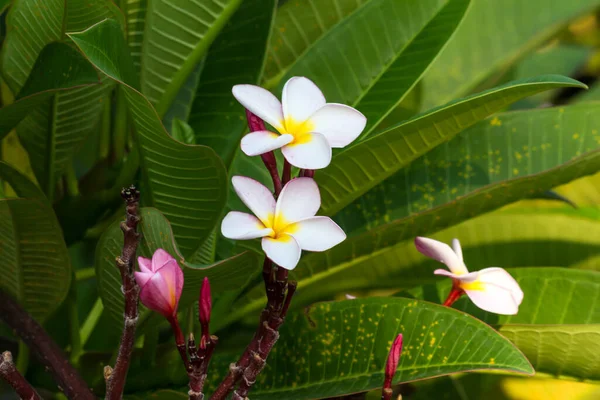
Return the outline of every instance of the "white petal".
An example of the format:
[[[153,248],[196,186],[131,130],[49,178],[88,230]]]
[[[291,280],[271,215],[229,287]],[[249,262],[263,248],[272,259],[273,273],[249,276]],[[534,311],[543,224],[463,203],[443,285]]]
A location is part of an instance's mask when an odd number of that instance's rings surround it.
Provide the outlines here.
[[[282,106],[278,99],[273,94],[258,86],[245,84],[243,85],[235,85],[232,90],[234,97],[247,109],[259,117],[279,131],[283,130],[283,115]]]
[[[321,204],[319,188],[317,184],[312,178],[304,177],[299,177],[288,182],[283,189],[278,198],[275,212],[276,220],[283,224],[280,228],[286,227],[285,225],[297,222],[304,219],[315,216]]]
[[[287,145],[282,148],[282,152],[287,161],[291,164],[299,168],[308,169],[321,169],[327,167],[331,161],[332,153],[331,146],[325,137],[318,133],[308,133],[308,140],[304,140],[299,144],[294,143]]]
[[[329,217],[313,217],[302,220],[290,226],[284,231],[295,238],[302,250],[314,251],[318,252],[327,250],[335,246],[345,240],[346,236],[343,230]]]
[[[478,276],[477,281],[463,286],[466,293],[476,306],[486,311],[506,315],[513,315],[518,312],[518,308],[523,299],[523,293],[518,284],[508,272],[501,268],[488,268],[477,272]]]
[[[255,131],[244,136],[241,141],[241,148],[244,153],[249,156],[254,156],[263,154],[276,149],[280,148],[289,143],[294,139],[293,136],[288,134],[280,135],[276,133],[268,131]]]
[[[332,147],[337,148],[345,147],[357,138],[365,128],[367,120],[365,116],[354,108],[342,104],[330,103],[321,108],[312,115],[309,120],[312,124],[312,130],[325,136]]]
[[[243,202],[260,220],[265,225],[270,226],[273,216],[274,218],[276,202],[270,190],[259,182],[251,178],[240,176],[235,176],[231,178],[234,189],[239,197]]]
[[[463,262],[459,258],[457,254],[446,244],[433,239],[422,237],[417,237],[414,242],[416,247],[419,252],[428,257],[443,263],[450,269],[452,273],[460,275],[468,273],[467,269]]]
[[[456,238],[455,237],[452,241],[452,246],[453,250],[459,259],[460,261],[464,263],[463,255],[462,253],[462,249],[459,240]]]
[[[306,121],[309,117],[326,104],[325,97],[319,88],[310,80],[304,77],[293,77],[286,82],[283,91],[282,96],[283,114],[286,121],[292,120],[296,123],[300,123]]]
[[[444,269],[436,269],[434,272],[435,275],[441,275],[460,280],[467,283],[473,282],[477,280],[479,272],[473,272],[465,274],[455,274],[451,272]]]
[[[230,211],[225,217],[222,222],[221,229],[222,235],[230,239],[244,240],[257,238],[267,236],[273,233],[272,229],[266,228],[260,220],[254,216],[249,214],[235,211]]]
[[[275,239],[268,237],[262,238],[262,248],[265,252],[268,258],[278,265],[289,270],[293,270],[297,265],[301,255],[301,250],[298,244],[294,238],[288,235],[283,235],[283,237],[279,239]]]

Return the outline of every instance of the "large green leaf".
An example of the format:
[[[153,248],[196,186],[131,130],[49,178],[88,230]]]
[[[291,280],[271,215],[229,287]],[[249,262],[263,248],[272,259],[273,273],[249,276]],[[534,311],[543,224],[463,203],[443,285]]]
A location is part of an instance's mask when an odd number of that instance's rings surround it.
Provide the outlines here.
[[[176,239],[183,254],[188,255],[200,246],[203,241],[212,231],[221,214],[226,199],[226,171],[222,162],[212,149],[204,146],[192,146],[183,144],[171,138],[164,129],[157,113],[147,99],[132,87],[131,82],[135,82],[135,71],[121,31],[117,23],[110,19],[81,33],[69,35],[92,63],[101,71],[122,85],[136,130],[140,150],[144,197],[145,203],[159,208],[169,219],[173,226]]]
[[[167,112],[180,89],[190,74],[205,54],[212,43],[227,21],[241,3],[241,0],[226,0],[222,1],[206,0],[188,1],[176,4],[166,0],[156,0],[148,3],[141,59],[141,67],[142,91],[156,108],[161,117]]]
[[[143,44],[146,21],[147,6],[148,0],[128,0],[121,3],[122,10],[125,15],[127,41],[131,51],[131,55],[136,71],[141,72]]]
[[[32,166],[38,181],[52,200],[56,182],[72,158],[75,151],[95,128],[95,124],[99,120],[109,85],[97,85],[58,92],[43,104],[32,110],[31,114],[21,122],[18,128],[19,137],[29,154]],[[103,0],[92,2],[85,0],[71,0],[67,3],[60,1],[16,0],[7,20],[7,29],[6,44],[3,50],[3,73],[11,89],[16,92],[20,90],[35,61],[45,44],[62,40],[66,31],[83,29],[109,16],[115,15],[117,10],[110,0]]]
[[[245,286],[255,275],[259,268],[259,257],[254,253],[246,252],[226,260],[209,265],[198,265],[187,263],[179,250],[174,238],[169,222],[162,213],[153,208],[141,208],[141,222],[139,228],[142,238],[137,255],[150,258],[158,248],[163,248],[177,259],[184,272],[185,283],[179,306],[182,310],[198,299],[200,286],[204,277],[209,277],[212,291],[216,294],[239,287]],[[121,252],[123,244],[123,235],[119,225],[121,221],[117,221],[106,230],[98,242],[96,254],[96,275],[99,285],[99,291],[106,311],[116,324],[121,324],[124,304],[123,295],[121,289],[121,279],[114,260]],[[152,312],[142,307],[141,316],[142,321],[148,318]]]
[[[0,139],[6,135],[24,118],[34,109],[43,104],[55,93],[74,88],[99,84],[98,74],[80,54],[72,49],[67,44],[53,43],[45,47],[40,54],[32,71],[22,89],[18,95],[15,102],[0,109]]]
[[[327,33],[308,51],[296,61],[286,74],[285,78],[304,75],[310,77],[324,92],[328,101],[353,105],[367,116],[366,136],[387,114],[393,110],[416,83],[451,36],[462,18],[469,4],[469,0],[372,0]],[[278,86],[282,88],[286,78]]]
[[[513,316],[502,316],[485,312],[477,308],[465,297],[456,302],[454,307],[471,314],[488,323],[494,325],[527,355],[537,372],[551,374],[557,377],[568,377],[584,380],[600,380],[600,368],[595,362],[600,346],[600,272],[558,268],[520,268],[511,270],[511,273],[519,283],[525,295],[518,314]],[[414,292],[418,298],[424,298],[431,301],[438,301],[446,296],[451,286],[450,280],[445,280],[430,288],[421,288]]]
[[[276,0],[246,0],[240,7],[223,30],[208,52],[190,115],[190,124],[196,133],[196,143],[212,147],[229,166],[235,150],[239,145],[240,136],[246,129],[245,115],[241,106],[232,97],[231,90],[234,85],[243,83],[258,84],[263,68],[266,50],[266,42],[269,36],[276,4]],[[239,68],[242,62],[244,68]]]
[[[271,87],[275,86],[296,60],[318,42],[327,32],[371,0],[342,1],[336,0],[321,0],[317,1],[303,0],[301,1],[287,1],[282,4],[277,11],[272,34],[269,43],[268,55],[263,78],[266,86]]]
[[[0,286],[18,300],[33,317],[42,322],[54,312],[66,297],[70,285],[71,275],[70,261],[60,227],[53,211],[41,191],[23,175],[6,163],[0,163],[0,177],[8,182],[18,195],[27,198],[7,199],[0,200],[0,252],[3,258],[0,268]]]
[[[463,371],[486,369],[531,374],[533,370],[523,355],[507,340],[485,324],[467,315],[441,306],[409,299],[394,298],[372,298],[314,305],[308,310],[290,315],[282,328],[281,337],[269,358],[266,368],[258,378],[253,397],[258,400],[323,398],[358,392],[380,387],[383,383],[385,363],[390,345],[397,334],[402,333],[404,337],[403,353],[393,382],[405,382]]]
[[[456,34],[423,78],[423,110],[442,104],[469,93],[484,79],[492,73],[508,66],[528,51],[542,43],[561,29],[572,19],[599,6],[600,0],[576,0],[570,1],[554,0],[543,2],[543,7],[537,1],[508,0],[472,0],[473,4]]]
[[[517,100],[549,89],[583,85],[569,78],[549,75],[527,80],[517,81],[455,101],[392,127],[350,147],[335,155],[329,167],[315,175],[321,189],[322,199],[322,211],[329,215],[334,214],[375,186],[401,169],[441,144],[449,140],[468,127]]]

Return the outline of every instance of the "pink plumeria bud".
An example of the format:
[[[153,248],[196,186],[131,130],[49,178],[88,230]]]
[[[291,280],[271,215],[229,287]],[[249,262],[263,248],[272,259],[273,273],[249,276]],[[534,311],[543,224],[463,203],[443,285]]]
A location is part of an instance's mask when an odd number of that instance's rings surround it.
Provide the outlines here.
[[[248,156],[260,155],[281,148],[284,157],[290,164],[302,169],[322,169],[330,163],[332,156],[332,148],[343,148],[355,140],[365,128],[367,120],[365,116],[354,108],[342,104],[326,103],[325,97],[319,88],[310,80],[304,77],[291,77],[284,86],[281,103],[272,93],[260,87],[246,84],[233,86],[232,94],[247,110],[272,126],[278,133],[267,130],[255,130],[242,138],[241,149]]]
[[[141,289],[140,294],[140,299],[143,305],[152,310],[158,312],[167,318],[171,318],[176,314],[179,300],[183,289],[184,275],[175,258],[162,249],[157,249],[153,255],[152,259],[142,257],[138,257],[138,263],[140,268],[140,272],[135,272],[135,278]]]
[[[499,314],[510,315],[516,314],[523,299],[524,295],[518,283],[506,270],[496,267],[487,268],[474,272],[469,272],[463,260],[462,250],[458,239],[453,239],[452,248],[446,244],[429,238],[419,237],[415,239],[415,247],[424,255],[445,264],[450,271],[442,269],[435,270],[434,274],[447,276],[453,279],[453,288],[445,305],[450,305],[464,292],[476,306],[486,311]]]
[[[286,184],[276,200],[269,189],[254,179],[235,175],[232,179],[233,186],[237,194],[254,215],[235,211],[230,211],[222,221],[221,230],[223,236],[230,239],[243,240],[262,238],[262,247],[268,258],[278,265],[289,270],[294,269],[299,262],[302,250],[320,252],[330,249],[345,240],[346,236],[342,229],[329,217],[315,216],[321,205],[320,193],[317,184],[312,178],[300,177],[292,180]]]
[[[199,317],[201,324],[208,326],[210,320],[212,304],[211,293],[210,285],[208,277],[205,277],[200,291],[199,308]]]
[[[403,345],[403,335],[399,334],[394,341],[390,349],[387,360],[386,365],[385,372],[386,378],[389,377],[390,383],[398,367]]]

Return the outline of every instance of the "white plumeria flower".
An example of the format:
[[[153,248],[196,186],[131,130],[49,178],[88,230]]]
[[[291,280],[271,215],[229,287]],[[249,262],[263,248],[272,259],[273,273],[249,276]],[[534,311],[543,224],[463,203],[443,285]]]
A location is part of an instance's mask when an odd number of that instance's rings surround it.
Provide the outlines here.
[[[290,270],[294,269],[299,261],[302,250],[319,252],[327,250],[345,240],[346,236],[342,229],[328,217],[315,216],[321,204],[318,186],[313,179],[304,177],[293,179],[285,185],[276,202],[269,189],[254,179],[235,175],[232,179],[233,186],[237,194],[244,203],[255,215],[234,211],[229,212],[222,222],[221,230],[224,237],[241,240],[262,238],[262,247],[268,258],[283,268]]]
[[[329,165],[332,155],[332,148],[343,148],[356,139],[366,126],[366,117],[354,108],[342,104],[327,103],[322,92],[312,81],[304,77],[293,77],[287,81],[283,89],[282,103],[270,92],[260,87],[252,85],[237,85],[233,87],[232,92],[236,99],[248,110],[269,124],[279,132],[261,131],[251,132],[241,140],[241,149],[245,154],[251,156],[260,155],[279,148],[288,162],[296,167],[306,169],[320,169]]]
[[[457,286],[465,292],[475,305],[486,311],[499,314],[512,315],[516,314],[523,299],[524,295],[519,285],[507,271],[501,268],[493,267],[470,273],[464,263],[460,243],[457,238],[452,240],[452,248],[446,244],[429,238],[417,237],[415,243],[417,250],[426,256],[443,263],[448,267],[450,271],[442,269],[434,270],[435,274],[451,277]]]

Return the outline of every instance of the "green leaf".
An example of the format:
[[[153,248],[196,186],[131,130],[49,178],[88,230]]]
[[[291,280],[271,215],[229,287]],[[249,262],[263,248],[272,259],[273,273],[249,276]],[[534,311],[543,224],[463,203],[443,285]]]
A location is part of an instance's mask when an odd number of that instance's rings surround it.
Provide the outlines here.
[[[146,16],[148,5],[148,0],[128,0],[121,3],[121,8],[125,16],[127,42],[128,42],[135,71],[140,73],[141,69],[144,34],[146,23]]]
[[[503,316],[482,311],[476,307],[465,297],[456,302],[454,307],[473,315],[485,322],[495,326],[527,355],[537,372],[550,374],[556,377],[568,377],[583,380],[600,380],[600,372],[595,364],[596,355],[600,349],[600,272],[558,268],[519,268],[509,270],[521,287],[525,295],[518,314],[513,316]],[[451,280],[443,280],[431,288],[420,288],[412,292],[419,298],[435,301],[445,298],[451,287]]]
[[[17,97],[15,102],[0,109],[0,139],[8,134],[19,122],[40,105],[45,104],[48,99],[57,92],[75,88],[93,85],[99,83],[98,75],[91,65],[80,54],[64,44],[52,43],[45,47],[40,54],[32,71]]]
[[[392,176],[401,169],[441,144],[449,140],[468,127],[517,100],[542,91],[562,87],[584,87],[586,86],[569,78],[549,75],[536,78],[512,82],[499,87],[460,99],[392,127],[344,150],[336,155],[327,169],[315,175],[321,189],[322,199],[322,210],[325,214],[333,215],[384,180]]]
[[[190,74],[174,99],[169,109],[164,116],[162,120],[165,127],[172,127],[173,121],[174,119],[178,119],[182,121],[188,121],[192,108],[192,104],[198,88],[200,76],[204,66],[204,58]],[[195,144],[193,141],[188,144]]]
[[[209,265],[197,265],[186,262],[179,250],[174,238],[171,226],[163,214],[154,208],[142,208],[139,229],[143,237],[138,248],[138,256],[150,258],[157,249],[162,248],[177,259],[184,272],[185,282],[183,292],[179,305],[180,309],[184,309],[198,299],[199,291],[203,278],[209,276],[212,292],[216,294],[238,287],[246,285],[259,269],[259,257],[253,253],[246,252],[225,260]],[[98,280],[100,294],[107,313],[116,324],[122,324],[124,302],[121,287],[121,278],[115,264],[115,258],[121,254],[123,243],[123,236],[120,226],[120,221],[116,221],[106,230],[98,242],[96,253],[96,276]],[[145,322],[152,312],[142,307],[140,319]]]
[[[142,91],[156,108],[161,117],[167,112],[180,89],[231,16],[241,4],[241,0],[228,0],[224,1],[202,0],[184,2],[176,5],[166,0],[157,0],[149,2],[146,17],[144,39],[141,60],[141,67]]]
[[[206,57],[204,66],[190,115],[189,122],[196,134],[196,143],[210,146],[219,154],[226,164],[230,165],[235,149],[239,147],[239,140],[246,127],[244,109],[234,99],[231,92],[233,86],[240,83],[258,84],[262,73],[265,57],[267,40],[270,32],[276,4],[276,0],[246,0],[240,6],[211,47]],[[238,64],[243,62],[243,68]]]
[[[0,177],[8,183],[19,197],[38,200],[42,202],[48,202],[43,192],[32,182],[24,175],[18,171],[9,164],[3,161],[0,161]]]
[[[146,204],[159,208],[173,224],[175,236],[182,253],[187,256],[194,252],[212,231],[220,216],[225,203],[227,174],[222,162],[212,149],[204,146],[193,146],[185,145],[171,138],[162,125],[157,113],[147,99],[131,86],[131,79],[135,79],[135,71],[120,29],[116,21],[108,20],[81,33],[69,35],[89,60],[101,71],[122,85],[136,130],[140,152],[144,197]]]
[[[0,199],[0,252],[3,260],[0,266],[0,286],[17,299],[38,322],[43,323],[58,307],[66,297],[71,279],[71,268],[66,246],[62,238],[62,233],[51,207],[38,199]]]
[[[171,131],[172,137],[182,143],[187,144],[194,144],[194,132],[192,128],[185,122],[178,119],[174,119],[172,125]]]
[[[441,306],[409,299],[393,298],[371,298],[331,303],[320,303],[307,310],[290,315],[281,330],[281,337],[269,358],[265,369],[258,378],[252,397],[258,400],[323,398],[370,390],[381,386],[384,378],[384,368],[390,345],[398,333],[404,333],[403,353],[393,382],[406,382],[458,372],[485,369],[531,374],[533,370],[523,355],[507,340],[485,324],[465,314]]]
[[[295,61],[314,46],[328,31],[332,29],[370,1],[366,0],[347,1],[329,0],[305,1],[286,1],[278,8],[268,48],[268,56],[266,62],[263,80],[266,87],[274,87],[293,65]]]
[[[351,104],[364,113],[368,121],[364,137],[395,108],[420,78],[450,37],[461,20],[469,4],[469,0],[424,0],[420,1],[372,0],[322,37],[319,42],[295,62],[279,85],[280,90],[287,78],[304,75],[315,81],[330,102]]]
[[[463,22],[452,39],[423,78],[423,110],[440,105],[467,94],[492,73],[506,68],[527,52],[541,44],[561,30],[571,20],[580,15],[593,10],[600,5],[598,0],[557,1],[543,4],[543,11],[537,1],[508,0],[500,1],[492,0],[475,0]]]

